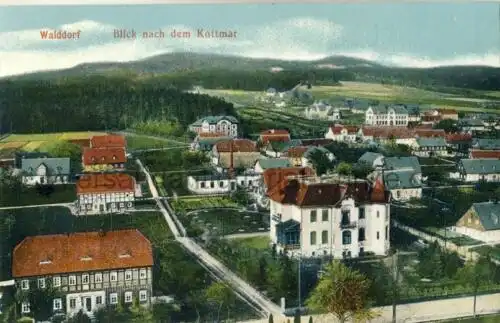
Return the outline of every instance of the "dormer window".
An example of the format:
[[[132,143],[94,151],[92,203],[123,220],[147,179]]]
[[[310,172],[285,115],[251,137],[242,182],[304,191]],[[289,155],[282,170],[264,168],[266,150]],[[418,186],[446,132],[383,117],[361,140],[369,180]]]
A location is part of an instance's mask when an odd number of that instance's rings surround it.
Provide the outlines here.
[[[119,257],[120,258],[130,258],[131,256],[131,254],[129,253],[122,253],[124,254],[120,254]]]
[[[45,265],[50,264],[53,262],[49,259],[44,260],[40,261],[40,263],[38,264],[42,265]]]
[[[112,158],[114,160],[116,160],[117,158],[114,154]]]
[[[92,156],[91,159],[92,162],[95,162],[96,161],[96,157],[94,156]]]
[[[81,257],[80,260],[83,261],[91,261],[92,259],[92,257],[88,256],[83,256],[85,257]]]
[[[101,158],[101,161],[105,161],[105,157],[103,155]]]

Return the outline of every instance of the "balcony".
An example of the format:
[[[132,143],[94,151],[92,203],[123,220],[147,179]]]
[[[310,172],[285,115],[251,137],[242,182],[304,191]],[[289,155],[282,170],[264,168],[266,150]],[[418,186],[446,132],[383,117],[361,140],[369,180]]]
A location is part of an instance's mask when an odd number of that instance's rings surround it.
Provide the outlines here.
[[[342,229],[355,228],[357,227],[357,223],[356,221],[352,221],[346,222],[348,221],[342,221],[340,224],[340,226]]]
[[[301,248],[300,244],[288,244],[284,245],[281,245],[281,246],[285,251],[294,250],[299,250]]]

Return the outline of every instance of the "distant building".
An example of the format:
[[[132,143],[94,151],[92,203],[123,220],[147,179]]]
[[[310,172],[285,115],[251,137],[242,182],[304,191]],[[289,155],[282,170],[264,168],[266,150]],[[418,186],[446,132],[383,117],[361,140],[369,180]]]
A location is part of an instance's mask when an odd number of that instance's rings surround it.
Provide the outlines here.
[[[190,192],[201,195],[206,194],[227,194],[235,191],[239,188],[242,188],[252,192],[257,188],[258,182],[260,175],[252,171],[244,171],[232,176],[227,172],[210,174],[208,175],[196,175],[188,176],[187,181],[187,187]]]
[[[345,183],[331,182],[317,178],[298,178],[285,179],[269,193],[270,200],[270,238],[277,251],[291,256],[314,257],[332,256],[336,258],[356,258],[367,252],[371,252],[377,255],[387,255],[390,247],[389,235],[390,225],[390,210],[389,197],[380,181],[373,186],[364,181],[349,181]]]
[[[458,120],[458,113],[456,110],[450,109],[439,109],[438,111],[441,118],[441,120]]]
[[[450,177],[454,179],[460,180],[466,182],[478,182],[482,181],[491,182],[500,182],[500,160],[496,159],[461,159],[457,165],[457,172],[450,173]]]
[[[474,203],[459,220],[453,228],[454,231],[468,236],[472,238],[486,243],[493,242],[499,243],[500,239],[500,204],[497,202],[483,202],[481,203]]]
[[[355,126],[345,126],[340,124],[336,124],[329,128],[327,133],[325,134],[325,138],[330,139],[334,141],[352,143],[356,142],[360,139],[359,132],[359,127]]]
[[[409,119],[409,114],[405,107],[401,105],[393,105],[389,106],[372,106],[367,109],[365,115],[365,124],[375,126],[390,126],[407,127]]]
[[[445,139],[441,137],[436,137],[432,138],[417,138],[415,146],[413,148],[413,154],[422,157],[448,156],[451,153],[448,153],[448,148]]]
[[[317,101],[305,109],[304,112],[305,117],[309,119],[315,119],[335,121],[341,120],[342,116],[339,108],[335,108],[326,102],[322,101]]]
[[[291,163],[289,159],[287,158],[260,158],[256,163],[254,169],[255,173],[261,174],[266,170],[270,168],[286,168],[291,167]]]
[[[120,171],[125,170],[125,166],[127,159],[126,152],[124,148],[83,148],[82,160],[83,168],[84,172],[92,172],[115,171]]]
[[[12,274],[15,280],[17,289],[26,294],[33,290],[40,289],[54,288],[58,293],[51,301],[53,314],[65,314],[72,316],[81,310],[90,317],[94,317],[95,311],[108,305],[115,305],[120,302],[126,305],[131,305],[136,298],[144,307],[149,305],[153,290],[153,252],[151,244],[138,230],[121,230],[108,232],[86,232],[66,234],[46,235],[27,237],[14,248],[12,259]],[[28,300],[22,300],[21,305],[21,314],[31,316],[34,310]]]
[[[112,213],[122,212],[133,208],[137,190],[135,178],[127,174],[121,173],[102,173],[100,174],[86,174],[81,176],[78,180],[76,185],[77,191],[77,199],[76,206],[79,215],[90,215]]]
[[[270,142],[287,142],[291,140],[290,134],[289,131],[282,129],[268,129],[270,130],[262,131],[260,134],[259,139],[260,143],[264,146],[268,144]]]
[[[109,135],[103,135],[95,136],[91,137],[90,142],[90,147],[93,148],[104,148],[102,149],[111,148],[121,148],[125,149],[126,147],[126,141],[125,136],[119,135],[111,135],[107,134]]]
[[[21,175],[23,184],[28,185],[51,185],[66,184],[69,182],[70,172],[70,158],[21,158]]]
[[[378,153],[370,152],[365,152],[358,160],[358,164],[368,166],[374,169],[380,168],[383,166],[384,162],[384,157],[382,154]]]
[[[211,163],[221,172],[232,167],[235,169],[244,169],[253,168],[256,162],[261,156],[260,152],[258,151],[256,143],[247,139],[234,139],[230,140],[217,142],[213,147],[211,154]]]
[[[199,119],[193,123],[189,126],[189,130],[198,134],[203,133],[221,133],[227,136],[234,137],[238,137],[238,128],[239,122],[235,117],[231,116],[207,116]]]

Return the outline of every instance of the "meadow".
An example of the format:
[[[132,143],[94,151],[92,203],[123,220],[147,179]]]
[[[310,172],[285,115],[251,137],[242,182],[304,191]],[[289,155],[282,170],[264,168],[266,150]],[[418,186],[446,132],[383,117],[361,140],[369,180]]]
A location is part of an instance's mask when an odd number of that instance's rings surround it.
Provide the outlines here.
[[[16,150],[33,151],[40,148],[47,143],[59,140],[67,140],[65,141],[74,140],[89,139],[93,136],[98,135],[104,135],[104,132],[62,132],[60,133],[34,134],[12,134],[5,137],[0,140],[0,150]]]

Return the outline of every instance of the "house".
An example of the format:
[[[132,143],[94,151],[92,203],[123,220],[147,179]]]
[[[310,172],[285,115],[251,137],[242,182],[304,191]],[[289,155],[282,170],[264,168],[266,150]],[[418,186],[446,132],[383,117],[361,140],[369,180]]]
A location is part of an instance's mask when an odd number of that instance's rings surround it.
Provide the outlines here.
[[[432,138],[416,138],[416,144],[413,148],[413,154],[422,157],[446,156],[450,155],[449,154],[447,145],[445,139],[441,137],[436,137]]]
[[[500,204],[496,201],[490,202],[474,203],[457,222],[455,226],[452,228],[455,232],[466,235],[474,239],[487,243],[495,242],[500,243]]]
[[[470,159],[500,159],[500,150],[478,150],[474,149],[470,151],[469,156]]]
[[[308,146],[295,146],[297,147],[292,147],[287,150],[284,154],[288,159],[293,167],[301,167],[303,164],[303,157],[306,152],[310,147]]]
[[[257,148],[256,143],[247,139],[233,139],[231,140],[218,142],[214,146],[211,153],[211,159],[212,163],[221,173],[223,169],[235,168],[233,169],[243,168],[245,169],[254,167],[257,160],[261,158],[261,155]]]
[[[270,142],[286,142],[291,140],[290,135],[290,134],[287,130],[279,129],[272,129],[261,132],[259,138],[259,142],[264,146],[268,144]]]
[[[216,143],[224,141],[230,140],[233,138],[225,136],[217,136],[213,137],[199,136],[193,141],[191,145],[191,149],[204,152],[208,152],[212,151],[213,148]]]
[[[408,112],[408,122],[411,123],[418,123],[421,121],[421,117],[420,106],[417,104],[406,104],[405,107]]]
[[[390,193],[393,200],[398,201],[407,201],[413,198],[418,199],[422,199],[422,178],[421,173],[417,173],[412,169],[403,169],[399,170],[388,170],[383,172],[383,180],[385,187]],[[380,171],[379,173],[380,178],[382,173]]]
[[[327,157],[329,161],[333,163],[336,158],[334,154],[332,152],[325,148],[321,146],[312,146],[307,149],[304,153],[302,157],[302,162],[301,166],[304,167],[308,166],[312,167],[313,163],[313,159],[314,155],[319,153],[323,154]]]
[[[271,241],[277,252],[292,256],[313,257],[331,256],[335,258],[356,258],[367,252],[371,252],[377,255],[387,255],[390,247],[389,237],[390,221],[390,197],[385,191],[382,181],[377,181],[373,186],[365,181],[334,181],[330,182],[321,178],[288,178],[282,182],[269,193],[270,201],[270,235]]]
[[[440,109],[438,110],[441,120],[457,120],[458,122],[458,113],[456,110],[450,109]]]
[[[480,138],[478,139],[474,139],[472,144],[472,148],[474,149],[483,150],[500,150],[500,139],[484,139]]]
[[[53,288],[58,292],[51,301],[53,314],[64,314],[71,316],[77,313],[81,310],[92,318],[96,310],[109,305],[113,306],[119,303],[126,305],[131,304],[135,298],[145,306],[149,305],[153,290],[153,252],[151,244],[145,236],[138,229],[104,232],[82,232],[63,234],[30,236],[21,241],[14,249],[12,259],[12,273],[16,287],[23,295],[37,289]],[[32,305],[25,299],[21,304],[21,313],[27,316],[33,313]]]
[[[289,148],[298,146],[302,145],[302,141],[299,139],[290,139],[292,140],[284,141],[270,141],[266,144],[265,145],[261,145],[261,150],[266,156],[274,158],[279,158],[283,156],[283,155]]]
[[[127,161],[126,152],[124,148],[84,148],[82,156],[82,160],[83,168],[84,172],[91,172],[114,171],[121,171],[125,170],[125,164]]]
[[[315,176],[315,173],[313,169],[309,167],[288,167],[286,168],[274,168],[266,169],[259,180],[257,189],[255,192],[255,200],[260,206],[265,208],[269,208],[270,202],[269,198],[268,193],[280,184],[281,182],[289,177],[295,177],[299,176],[306,177]]]
[[[382,154],[373,152],[366,152],[358,159],[357,163],[365,165],[375,169],[383,167],[384,163],[384,157]]]
[[[486,128],[483,121],[479,119],[470,119],[462,118],[464,119],[459,119],[458,123],[458,127],[462,130],[460,131],[471,133],[484,131]]]
[[[78,180],[76,186],[77,199],[76,204],[78,214],[85,215],[90,215],[112,213],[122,212],[133,208],[135,199],[136,189],[136,182],[134,177],[124,173],[102,173],[98,174],[86,174],[81,176]]]
[[[340,109],[334,107],[324,101],[316,101],[310,107],[305,108],[304,113],[305,117],[309,119],[318,119],[336,121],[341,119],[341,114]]]
[[[500,160],[496,159],[461,159],[457,165],[457,172],[453,173],[450,173],[450,178],[460,180],[466,182],[478,182],[482,181],[491,182],[500,182]]]
[[[21,169],[22,183],[26,185],[52,185],[65,184],[69,183],[70,173],[70,158],[23,158],[21,161]]]
[[[44,158],[48,158],[52,157],[47,153],[39,152],[15,152],[14,155],[14,168],[17,169],[21,169],[22,167],[22,160],[25,159],[35,159]]]
[[[403,157],[397,156],[399,157],[385,157],[383,160],[384,165],[384,169],[389,170],[413,170],[415,173],[422,174],[422,170],[418,158],[414,156],[407,157]]]
[[[373,104],[369,101],[361,99],[345,99],[345,104],[348,108],[353,114],[361,114],[365,115],[367,110],[372,106],[376,106],[378,104]]]
[[[126,141],[125,136],[119,135],[111,135],[107,134],[109,135],[100,135],[91,137],[90,142],[90,148],[104,148],[102,149],[111,148],[125,148],[126,146]]]
[[[277,95],[277,92],[275,88],[270,88],[266,90],[266,96],[269,97],[273,97]]]
[[[365,124],[375,126],[397,126],[404,127],[408,126],[409,117],[409,113],[403,105],[396,105],[384,106],[372,106],[367,109],[365,115]]]
[[[266,170],[270,168],[286,168],[291,167],[291,163],[289,159],[287,158],[260,158],[256,163],[254,169],[255,173],[261,174]]]
[[[196,121],[189,126],[189,130],[198,134],[203,133],[222,133],[230,137],[237,137],[238,133],[238,128],[239,122],[235,117],[231,116],[224,116],[209,116],[201,118]]]
[[[251,171],[245,171],[233,176],[231,176],[228,172],[209,174],[210,175],[188,176],[187,181],[187,187],[189,191],[195,194],[227,194],[236,190],[238,187],[243,188],[252,192],[257,189],[259,179],[261,175]]]
[[[339,124],[335,124],[334,126],[330,127],[328,131],[325,135],[325,139],[330,139],[334,141],[345,142],[350,143],[354,143],[358,141],[360,137],[359,134],[359,127],[353,126],[346,126]]]
[[[364,142],[371,141],[379,142],[384,144],[391,143],[406,145],[412,147],[416,146],[416,139],[419,137],[427,137],[431,138],[438,137],[445,137],[446,133],[441,129],[432,129],[419,127],[415,128],[395,127],[384,127],[364,126],[359,130],[359,135]]]
[[[468,133],[451,133],[446,135],[445,139],[448,147],[453,151],[457,153],[457,155],[462,156],[466,156],[468,152],[472,145],[472,135]]]

